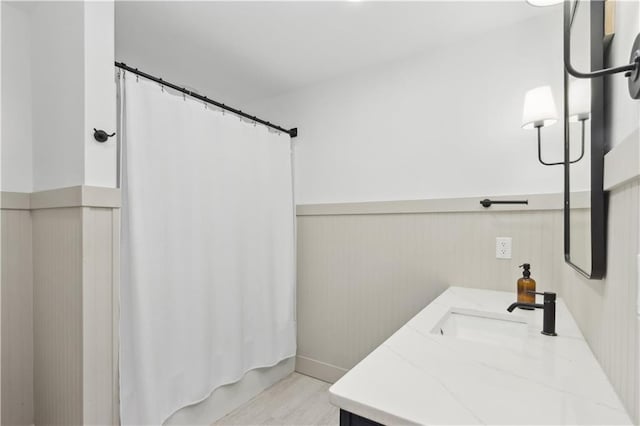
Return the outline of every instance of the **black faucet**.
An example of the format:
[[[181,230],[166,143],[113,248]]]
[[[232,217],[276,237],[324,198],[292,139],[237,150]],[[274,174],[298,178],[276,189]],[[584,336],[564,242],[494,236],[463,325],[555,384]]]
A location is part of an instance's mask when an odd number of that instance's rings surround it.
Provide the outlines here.
[[[556,303],[556,293],[550,292],[538,293],[540,292],[529,292],[527,293],[542,295],[544,296],[544,304],[530,303],[526,303],[516,302],[511,304],[507,309],[510,313],[517,307],[534,308],[543,309],[543,327],[542,334],[550,336],[557,336],[555,331]]]

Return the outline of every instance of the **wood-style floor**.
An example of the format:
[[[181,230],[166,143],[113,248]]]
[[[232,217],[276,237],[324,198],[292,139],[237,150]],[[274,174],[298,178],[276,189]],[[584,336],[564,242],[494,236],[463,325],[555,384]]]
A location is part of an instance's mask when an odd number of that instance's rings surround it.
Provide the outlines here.
[[[328,391],[330,384],[297,373],[293,373],[255,397],[251,400],[215,423],[215,425],[294,425],[298,426],[307,425],[339,425],[339,410],[329,402]]]

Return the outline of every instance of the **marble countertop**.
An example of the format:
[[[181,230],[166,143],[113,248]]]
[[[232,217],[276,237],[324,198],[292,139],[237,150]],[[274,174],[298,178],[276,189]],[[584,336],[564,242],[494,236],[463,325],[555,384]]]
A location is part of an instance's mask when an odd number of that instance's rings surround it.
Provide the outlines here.
[[[343,409],[384,424],[633,424],[562,300],[558,298],[556,320],[557,337],[542,336],[542,310],[529,311],[517,310],[509,314],[505,310],[515,299],[515,293],[457,287],[450,287],[333,385],[329,390],[331,403]],[[523,345],[508,345],[474,342],[431,332],[451,308],[515,315],[527,322]]]

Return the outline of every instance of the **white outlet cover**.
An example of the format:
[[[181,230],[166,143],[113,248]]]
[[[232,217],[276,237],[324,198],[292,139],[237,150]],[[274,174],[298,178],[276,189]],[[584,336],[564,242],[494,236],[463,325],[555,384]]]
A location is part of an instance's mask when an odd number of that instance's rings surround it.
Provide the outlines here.
[[[496,259],[512,259],[512,237],[496,237]]]

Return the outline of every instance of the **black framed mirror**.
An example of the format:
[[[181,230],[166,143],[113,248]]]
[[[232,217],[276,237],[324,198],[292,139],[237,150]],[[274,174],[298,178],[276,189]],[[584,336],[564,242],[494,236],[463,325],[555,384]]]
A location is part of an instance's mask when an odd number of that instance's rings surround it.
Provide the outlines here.
[[[606,195],[603,188],[604,180],[604,157],[606,150],[606,127],[604,91],[605,85],[604,77],[585,79],[576,78],[569,74],[565,66],[564,75],[565,184],[564,189],[564,245],[565,261],[584,276],[590,279],[603,279],[606,269]],[[586,70],[601,70],[604,66],[605,45],[604,38],[604,0],[571,0],[564,3],[565,36],[564,44],[565,59],[569,58],[574,68]]]

